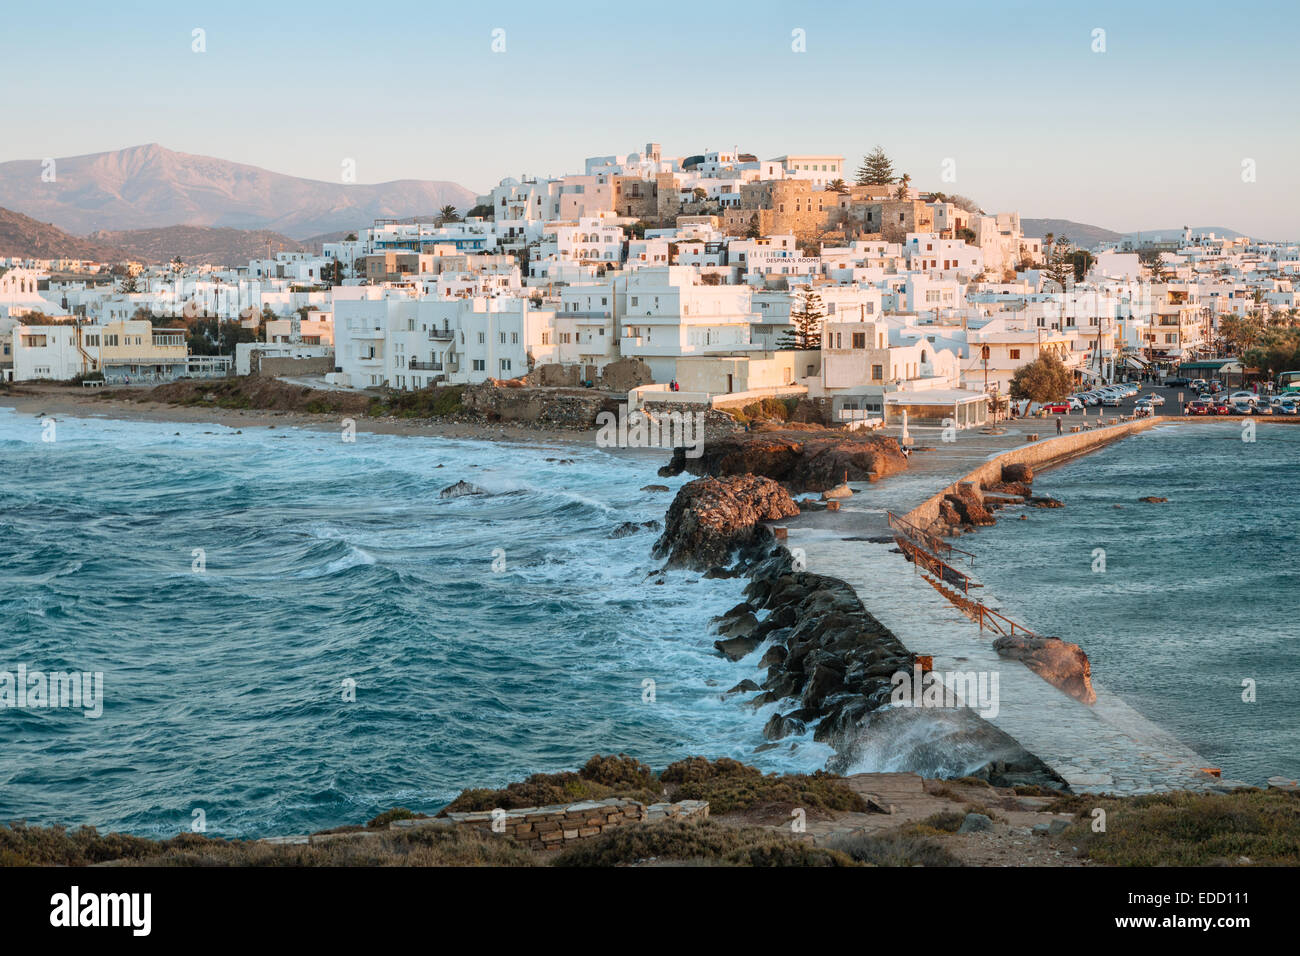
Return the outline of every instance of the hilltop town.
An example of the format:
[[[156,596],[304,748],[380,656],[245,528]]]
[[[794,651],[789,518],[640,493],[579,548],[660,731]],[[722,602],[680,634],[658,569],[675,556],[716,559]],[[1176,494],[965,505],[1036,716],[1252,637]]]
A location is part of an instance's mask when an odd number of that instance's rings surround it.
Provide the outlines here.
[[[282,252],[239,268],[12,258],[0,264],[0,377],[7,381],[134,385],[262,373],[311,381],[326,389],[408,391],[522,378],[535,386],[601,386],[628,394],[633,404],[713,405],[796,398],[820,402],[827,421],[894,420],[905,409],[917,424],[950,420],[959,428],[984,424],[1004,403],[1017,370],[1047,355],[1059,360],[1080,387],[1127,375],[1157,377],[1202,358],[1247,355],[1296,325],[1300,245],[1184,231],[1165,237],[1134,236],[1081,249],[1064,236],[1026,237],[1016,211],[984,211],[974,199],[913,184],[879,147],[856,166],[839,155],[784,155],[765,160],[736,150],[667,157],[656,142],[637,152],[587,158],[581,172],[554,178],[506,178],[465,211],[447,205],[431,222],[378,221],[312,252]],[[1280,343],[1283,367],[1294,336]]]

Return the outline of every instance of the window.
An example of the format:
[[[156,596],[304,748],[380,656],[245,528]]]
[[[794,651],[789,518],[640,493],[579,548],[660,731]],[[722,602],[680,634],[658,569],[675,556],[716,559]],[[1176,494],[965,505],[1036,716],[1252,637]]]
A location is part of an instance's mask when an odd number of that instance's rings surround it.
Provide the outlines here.
[[[478,344],[485,344],[485,332],[478,332]]]
[[[857,349],[862,349],[866,347],[866,338],[865,333],[855,332],[852,335],[852,348]]]
[[[550,336],[549,332],[541,332],[541,345],[550,345]]]
[[[507,359],[500,359],[500,371],[509,371],[511,368],[511,360]]]
[[[872,381],[881,381],[883,378],[883,365],[879,364],[872,364]]]
[[[1021,358],[1021,349],[1009,349],[1009,357],[1013,360],[1017,360]]]

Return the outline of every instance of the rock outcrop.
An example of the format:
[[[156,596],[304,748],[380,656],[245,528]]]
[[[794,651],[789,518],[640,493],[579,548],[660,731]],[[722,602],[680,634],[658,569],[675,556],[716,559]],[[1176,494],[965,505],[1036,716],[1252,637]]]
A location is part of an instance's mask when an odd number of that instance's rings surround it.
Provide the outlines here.
[[[795,492],[804,491],[820,492],[837,487],[846,481],[871,481],[906,470],[907,464],[896,439],[884,436],[856,435],[817,429],[806,431],[762,431],[722,436],[706,442],[700,458],[686,458],[685,449],[675,449],[670,463],[658,472],[662,476],[678,475],[684,471],[694,475],[719,477],[744,474],[760,475],[782,483]]]
[[[483,495],[487,493],[484,490],[468,482],[462,480],[441,490],[439,497],[444,499],[470,495]]]
[[[788,493],[773,480],[749,474],[713,478],[702,478],[686,483],[678,492],[667,512],[664,532],[655,544],[653,553],[656,558],[667,558],[667,566],[706,570],[729,563],[736,551],[750,548],[769,539],[771,534],[758,523],[797,515],[799,511]]]
[[[1018,634],[998,637],[992,645],[1000,656],[1021,661],[1042,678],[1081,702],[1091,705],[1097,700],[1090,678],[1090,663],[1084,651],[1076,644],[1063,641],[1058,638]]]

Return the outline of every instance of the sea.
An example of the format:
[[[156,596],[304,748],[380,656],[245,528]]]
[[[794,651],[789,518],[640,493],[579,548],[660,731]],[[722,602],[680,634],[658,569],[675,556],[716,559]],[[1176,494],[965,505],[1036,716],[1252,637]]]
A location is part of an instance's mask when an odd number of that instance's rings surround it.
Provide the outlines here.
[[[1300,779],[1300,426],[1247,420],[1160,425],[1036,475],[1034,491],[1063,500],[1064,509],[1025,509],[1026,521],[1015,520],[1016,509],[1000,511],[997,525],[961,538],[959,547],[976,554],[974,572],[985,587],[984,600],[1026,627],[1080,644],[1089,656],[1094,679],[1203,756],[1226,777],[1262,786],[1270,775]],[[1167,498],[1165,503],[1140,503],[1147,496]]]
[[[769,771],[821,769],[832,751],[805,738],[770,746],[761,733],[770,708],[756,712],[724,693],[741,677],[714,649],[708,620],[742,601],[743,580],[709,580],[686,570],[655,575],[654,530],[617,535],[624,522],[661,521],[673,495],[641,488],[687,481],[656,476],[669,452],[622,451],[568,443],[524,444],[357,432],[351,443],[338,431],[61,418],[51,428],[38,417],[0,408],[0,671],[102,673],[102,714],[69,707],[0,706],[0,822],[83,825],[158,837],[202,826],[208,835],[246,838],[307,832],[368,819],[395,806],[433,813],[465,788],[500,786],[534,773],[577,769],[593,755],[626,752],[657,769],[686,756],[735,757]],[[462,480],[486,493],[442,499],[439,492]]]
[[[0,822],[87,825],[160,838],[202,826],[208,835],[245,838],[302,833],[366,820],[394,806],[433,813],[465,788],[500,786],[533,773],[576,769],[596,753],[628,752],[658,770],[685,756],[734,757],[771,772],[823,769],[833,752],[806,736],[772,745],[761,732],[775,704],[755,711],[725,692],[745,674],[714,651],[708,621],[742,600],[743,582],[660,569],[650,552],[658,531],[621,525],[660,520],[684,477],[657,477],[668,453],[610,450],[574,443],[516,443],[325,431],[292,428],[41,417],[0,408],[0,672],[102,674],[102,713],[69,707],[0,705]],[[1241,427],[1227,423],[1157,428],[1041,474],[1034,486],[1067,504],[963,537],[991,603],[1025,625],[1083,644],[1099,680],[1238,780],[1300,774],[1300,662],[1296,641],[1300,429],[1260,424],[1254,443],[1241,442]],[[485,493],[442,498],[441,490],[467,481]],[[1142,495],[1167,496],[1167,504],[1139,504]]]

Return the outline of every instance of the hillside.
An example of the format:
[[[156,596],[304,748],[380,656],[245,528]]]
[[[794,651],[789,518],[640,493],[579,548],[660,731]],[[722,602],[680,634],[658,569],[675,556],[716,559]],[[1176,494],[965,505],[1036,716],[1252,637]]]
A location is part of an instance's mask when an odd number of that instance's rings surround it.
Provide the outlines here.
[[[172,151],[155,144],[56,160],[57,181],[42,182],[40,160],[18,160],[0,163],[0,205],[53,224],[71,233],[157,229],[179,224],[252,230],[269,230],[297,238],[367,227],[375,218],[402,218],[424,214],[450,204],[463,211],[476,203],[474,192],[447,181],[402,180],[378,184],[343,184],[294,177],[227,160]]]
[[[1022,233],[1028,237],[1042,238],[1049,232],[1058,238],[1065,237],[1076,247],[1089,248],[1103,241],[1115,241],[1121,239],[1123,234],[1098,226],[1061,219],[1037,219],[1021,218]]]
[[[178,255],[187,265],[209,264],[220,266],[246,266],[250,259],[272,256],[278,252],[304,251],[304,245],[279,233],[266,230],[243,230],[194,226],[173,226],[165,228],[92,233],[89,239],[123,249],[142,262],[169,262]]]
[[[9,209],[0,208],[0,257],[67,258],[112,262],[131,258],[125,251],[105,242],[82,238],[71,235],[50,224],[41,222]]]

